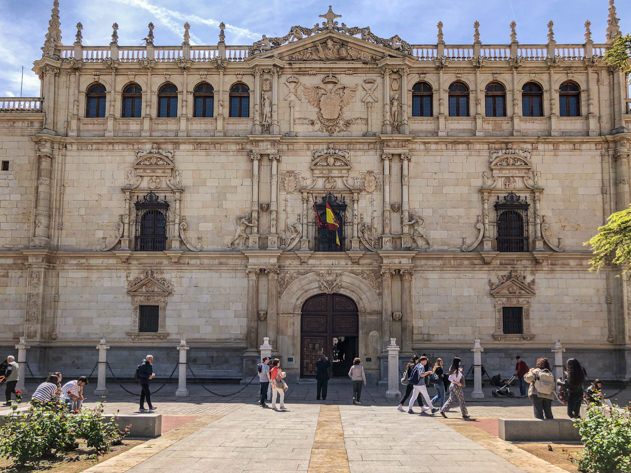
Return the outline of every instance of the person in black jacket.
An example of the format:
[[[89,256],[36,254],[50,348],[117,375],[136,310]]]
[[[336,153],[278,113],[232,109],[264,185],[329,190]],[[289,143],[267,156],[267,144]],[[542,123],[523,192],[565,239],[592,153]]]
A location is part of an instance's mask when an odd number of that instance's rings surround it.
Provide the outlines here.
[[[329,370],[331,366],[331,363],[325,355],[321,353],[319,361],[316,364],[317,372],[316,376],[317,384],[317,400],[326,400],[327,392],[328,388]]]
[[[155,377],[153,371],[152,364],[154,359],[152,355],[147,355],[146,357],[138,368],[138,378],[141,386],[140,403],[140,411],[143,412],[146,410],[144,406],[146,397],[147,404],[150,410],[152,411],[156,409],[151,402],[150,396],[149,381]]]
[[[567,409],[569,418],[580,418],[580,409],[583,398],[583,392],[586,375],[585,370],[578,360],[574,358],[567,359],[567,369],[565,372],[566,380],[569,396]]]

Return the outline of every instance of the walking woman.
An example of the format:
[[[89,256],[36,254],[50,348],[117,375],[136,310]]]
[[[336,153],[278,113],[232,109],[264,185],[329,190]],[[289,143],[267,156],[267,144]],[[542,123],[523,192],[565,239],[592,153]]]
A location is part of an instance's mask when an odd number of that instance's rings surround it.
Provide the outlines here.
[[[456,356],[453,360],[449,370],[449,380],[451,383],[449,389],[449,397],[447,401],[440,410],[441,415],[446,418],[447,417],[445,413],[453,404],[458,403],[462,414],[463,419],[468,420],[470,419],[464,399],[464,395],[462,389],[465,383],[461,359]]]
[[[280,402],[280,410],[285,410],[284,400],[285,390],[285,383],[283,379],[283,373],[280,366],[280,360],[276,358],[272,361],[272,368],[270,372],[270,380],[272,387],[272,409],[276,411],[276,398],[278,394]]]
[[[353,404],[361,404],[360,400],[362,388],[362,382],[364,387],[366,386],[366,379],[365,374],[360,358],[356,357],[353,361],[353,364],[350,369],[348,375],[352,381],[353,389]]]
[[[580,418],[580,409],[583,396],[583,392],[585,377],[585,370],[576,358],[571,358],[567,360],[567,370],[565,371],[566,383],[568,390],[568,416],[571,418]]]
[[[433,375],[431,376],[431,380],[434,381],[434,386],[436,390],[436,394],[431,400],[434,405],[438,400],[441,408],[445,402],[445,388],[444,379],[443,361],[441,358],[437,358],[434,365],[433,370]]]
[[[399,403],[398,408],[399,411],[404,412],[403,404],[406,402],[413,390],[413,385],[408,382],[408,381],[411,376],[413,370],[418,361],[418,356],[414,355],[410,360],[406,366],[402,379],[405,379],[406,385],[405,384],[406,389],[404,394]],[[423,407],[420,404],[419,407]]]
[[[555,392],[555,380],[551,370],[550,364],[548,358],[539,358],[536,363],[536,367],[531,369],[525,373],[523,377],[526,383],[530,384],[528,391],[528,397],[532,400],[535,418],[540,419],[549,419],[553,419],[553,415],[551,409],[552,402]]]

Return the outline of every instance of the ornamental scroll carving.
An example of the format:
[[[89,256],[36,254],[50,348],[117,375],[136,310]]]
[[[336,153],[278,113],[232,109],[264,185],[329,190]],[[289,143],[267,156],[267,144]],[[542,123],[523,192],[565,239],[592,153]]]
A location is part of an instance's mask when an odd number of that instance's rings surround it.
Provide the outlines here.
[[[534,190],[539,188],[539,176],[541,175],[534,170],[530,157],[530,151],[526,149],[513,148],[509,146],[505,149],[501,150],[494,150],[490,152],[489,164],[490,172],[486,171],[482,173],[483,183],[483,189],[502,189],[506,190],[525,189]]]
[[[339,273],[321,272],[317,273],[318,280],[318,284],[321,291],[325,293],[330,294],[340,291],[342,283]]]

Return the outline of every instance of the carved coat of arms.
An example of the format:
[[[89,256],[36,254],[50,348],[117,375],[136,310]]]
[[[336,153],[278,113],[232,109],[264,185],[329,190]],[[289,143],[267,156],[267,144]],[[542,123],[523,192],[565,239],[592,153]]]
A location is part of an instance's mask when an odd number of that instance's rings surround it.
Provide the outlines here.
[[[357,86],[353,87],[349,87],[339,84],[339,80],[335,76],[329,75],[322,79],[323,86],[318,85],[313,87],[302,85],[304,95],[308,102],[314,107],[318,109],[317,118],[320,125],[320,129],[330,134],[346,130],[354,120],[345,120],[343,112],[345,107],[354,99],[357,90]]]

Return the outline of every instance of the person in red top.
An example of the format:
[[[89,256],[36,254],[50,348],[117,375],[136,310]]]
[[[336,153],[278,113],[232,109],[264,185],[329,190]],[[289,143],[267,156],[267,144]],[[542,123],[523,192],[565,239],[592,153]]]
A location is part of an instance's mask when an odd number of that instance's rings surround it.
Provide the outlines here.
[[[525,397],[527,394],[527,384],[524,378],[524,375],[529,372],[529,368],[527,364],[519,357],[521,356],[516,356],[516,364],[515,369],[519,384],[520,394],[521,397]]]

